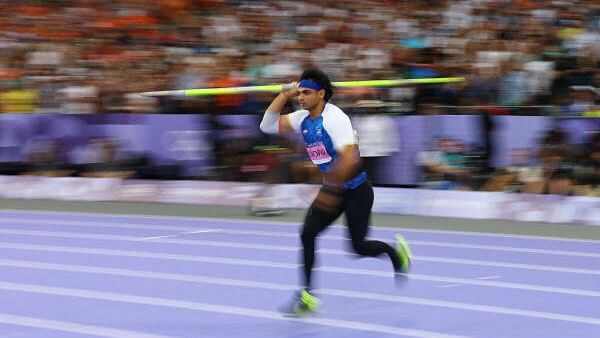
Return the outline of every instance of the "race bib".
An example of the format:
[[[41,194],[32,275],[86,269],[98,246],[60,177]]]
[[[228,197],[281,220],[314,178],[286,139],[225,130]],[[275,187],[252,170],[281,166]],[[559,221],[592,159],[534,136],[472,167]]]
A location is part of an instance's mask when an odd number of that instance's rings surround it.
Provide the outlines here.
[[[328,153],[323,143],[318,143],[312,146],[308,147],[307,146],[307,150],[309,157],[313,163],[318,164],[316,165],[327,163],[331,161],[331,157]]]

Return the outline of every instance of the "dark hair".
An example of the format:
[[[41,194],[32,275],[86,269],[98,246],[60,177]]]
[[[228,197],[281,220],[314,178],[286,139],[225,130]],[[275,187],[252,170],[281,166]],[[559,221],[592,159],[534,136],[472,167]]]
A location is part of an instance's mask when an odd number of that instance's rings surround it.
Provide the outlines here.
[[[325,91],[325,98],[324,98],[326,102],[332,97],[333,93],[333,87],[331,82],[328,76],[320,70],[315,68],[311,68],[313,69],[308,69],[303,72],[299,80],[309,79],[314,81],[320,85]]]

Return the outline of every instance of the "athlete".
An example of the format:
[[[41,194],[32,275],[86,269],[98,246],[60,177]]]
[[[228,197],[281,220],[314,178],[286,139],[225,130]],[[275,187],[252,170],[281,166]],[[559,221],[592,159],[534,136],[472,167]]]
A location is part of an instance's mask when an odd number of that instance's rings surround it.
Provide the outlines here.
[[[387,254],[392,262],[395,274],[398,278],[407,273],[410,265],[410,249],[402,236],[398,236],[396,249],[381,241],[365,240],[368,232],[374,196],[372,187],[368,181],[366,172],[362,169],[358,146],[350,119],[340,108],[328,102],[333,93],[332,85],[326,74],[316,68],[303,71],[299,81],[284,85],[282,92],[270,103],[259,126],[264,133],[277,134],[300,132],[304,139],[309,157],[319,168],[323,175],[323,183],[314,201],[306,214],[301,234],[303,265],[303,285],[292,305],[285,312],[300,315],[318,311],[321,302],[311,291],[312,271],[315,259],[315,241],[318,234],[331,224],[344,212],[353,249],[358,255],[374,257]],[[287,101],[296,96],[302,109],[286,115],[279,115]]]

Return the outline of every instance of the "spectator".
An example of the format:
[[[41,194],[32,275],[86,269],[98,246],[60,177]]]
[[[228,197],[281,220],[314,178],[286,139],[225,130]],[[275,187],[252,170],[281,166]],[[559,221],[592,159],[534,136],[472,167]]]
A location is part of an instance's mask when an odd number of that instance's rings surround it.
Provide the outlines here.
[[[431,141],[432,146],[427,150],[421,151],[418,155],[418,163],[423,171],[422,187],[434,189],[463,190],[470,190],[470,180],[471,174],[467,169],[464,154],[464,145],[462,142],[442,137],[443,138],[437,138]]]
[[[588,86],[572,86],[570,89],[570,103],[564,107],[563,114],[567,116],[580,116],[589,111],[593,111],[596,104],[597,97],[597,93],[595,88]]]
[[[377,111],[382,108],[383,102],[374,100],[363,100],[356,103],[356,109],[358,113],[353,116],[353,121],[358,135],[360,154],[364,168],[369,176],[372,184],[382,184],[380,175],[378,171],[379,167],[379,162],[384,158],[390,156],[399,151],[399,136],[397,132],[396,122],[391,116]]]
[[[75,173],[75,171],[67,165],[63,157],[62,148],[62,143],[58,140],[51,140],[39,139],[29,144],[24,160],[25,168],[21,175],[60,177],[69,176]]]
[[[117,142],[114,140],[106,138],[93,138],[89,140],[87,149],[82,158],[83,169],[79,176],[90,177],[95,177],[128,178],[135,176],[135,172],[127,163],[127,159],[122,158],[119,156]]]
[[[576,195],[595,196],[600,196],[600,134],[596,133],[593,137],[590,138],[589,142],[584,149],[582,158],[574,166],[573,178],[576,185],[574,188]]]
[[[24,87],[19,83],[14,86],[4,91],[0,92],[0,107],[4,113],[32,113],[36,111],[39,101],[39,93],[37,89]]]
[[[540,193],[543,191],[544,183],[542,168],[536,163],[531,151],[528,149],[513,149],[510,153],[511,163],[507,168],[501,168],[496,170],[485,184],[482,190],[489,191],[515,192],[536,193]]]

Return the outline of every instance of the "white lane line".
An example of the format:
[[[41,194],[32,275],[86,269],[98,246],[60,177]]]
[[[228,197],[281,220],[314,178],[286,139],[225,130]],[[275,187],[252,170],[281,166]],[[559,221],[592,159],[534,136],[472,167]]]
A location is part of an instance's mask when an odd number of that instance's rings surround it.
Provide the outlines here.
[[[347,293],[346,297],[371,300],[376,300],[390,302],[397,302],[428,306],[444,307],[448,308],[482,312],[526,317],[543,319],[559,321],[574,322],[583,324],[600,325],[600,318],[574,316],[570,315],[548,312],[535,311],[512,308],[466,303],[447,301],[440,300],[398,296],[385,294],[379,294],[360,292],[342,290],[324,289],[319,289],[318,292],[326,295],[343,297]]]
[[[85,217],[99,217],[116,219],[120,222],[129,218],[134,219],[149,219],[172,220],[190,221],[219,222],[233,224],[245,223],[263,225],[281,225],[298,227],[300,222],[277,221],[263,220],[255,220],[247,218],[241,218],[199,217],[174,216],[154,215],[148,215],[129,213],[114,214],[95,212],[57,211],[29,210],[15,209],[0,209],[0,213],[5,212],[20,214],[43,215],[51,215]],[[531,235],[511,234],[469,231],[426,229],[421,229],[401,227],[381,226],[375,226],[375,229],[398,232],[399,230],[403,231],[419,233],[433,233],[455,235],[477,236],[488,237],[515,238],[557,241],[570,242],[595,243],[600,244],[600,240],[557,237],[553,236]],[[332,226],[339,228],[345,228],[343,224],[336,223]],[[570,225],[562,225],[567,229]],[[555,226],[561,224],[551,224]],[[12,219],[20,219],[21,217]]]
[[[292,321],[304,323],[352,330],[422,338],[465,338],[466,336],[453,335],[429,331],[360,322],[317,317],[303,318],[283,317],[280,313],[249,308],[232,306],[228,306],[206,303],[185,301],[165,298],[138,296],[130,294],[106,292],[72,288],[52,287],[40,285],[16,283],[0,282],[0,289],[25,292],[100,300],[173,308],[241,316],[282,321]],[[118,337],[136,337],[134,336],[122,335]]]
[[[480,266],[495,267],[508,268],[532,270],[544,271],[562,273],[585,274],[590,275],[600,275],[600,270],[576,268],[569,268],[565,267],[531,264],[503,262],[479,260],[448,258],[429,256],[416,256],[412,257],[417,261],[423,261],[455,264]]]
[[[501,276],[495,275],[491,276],[487,276],[477,277],[473,279],[482,280],[486,280],[497,279],[501,278]]]
[[[96,336],[120,338],[124,337],[139,338],[166,338],[171,336],[149,334],[135,331],[112,328],[101,326],[81,324],[72,322],[60,321],[44,319],[33,317],[21,316],[3,313],[0,313],[0,323],[8,324],[18,326],[35,328],[91,335]],[[12,287],[11,283],[0,283],[9,290],[18,290],[18,287]]]
[[[552,250],[531,248],[489,245],[481,245],[465,243],[448,242],[440,241],[409,240],[410,245],[417,245],[441,247],[446,247],[462,249],[493,250],[507,252],[528,253],[580,257],[585,257],[600,258],[600,253],[592,252],[569,251],[561,250]],[[272,231],[235,230],[227,229],[223,229],[221,232],[225,234],[240,235],[250,235],[272,237],[277,237],[298,238],[297,234],[284,232]],[[319,240],[347,240],[346,236],[329,235],[319,236]]]
[[[52,220],[42,219],[12,218],[0,217],[0,222],[10,225],[14,224],[35,225],[75,226],[86,227],[133,229],[155,230],[174,231],[192,231],[206,229],[202,226],[188,226],[165,224],[159,225],[155,224],[133,223],[116,223],[78,220]]]
[[[10,333],[5,333],[1,336],[4,338],[9,338],[23,336],[30,335],[30,332],[26,331],[19,331]]]
[[[85,265],[42,263],[36,262],[12,260],[14,261],[0,261],[0,265],[28,269],[39,269],[55,271],[83,273],[163,280],[219,285],[291,292],[297,290],[297,285],[253,281],[237,279],[212,277],[148,271],[101,267]],[[425,306],[439,307],[470,311],[554,320],[589,324],[600,325],[600,318],[585,317],[568,315],[556,313],[527,310],[512,308],[459,302],[384,294],[324,288],[316,290],[319,294],[350,299],[374,300],[395,303],[401,303]]]
[[[413,246],[417,245],[441,247],[463,249],[490,250],[506,252],[529,253],[544,255],[566,256],[573,257],[581,257],[600,258],[600,253],[585,252],[577,251],[553,250],[518,247],[511,247],[490,245],[465,244],[450,242],[439,242],[411,240],[408,242]],[[298,238],[298,234],[278,231],[262,231],[242,230],[218,229],[219,233],[235,235],[249,235],[273,237]],[[64,236],[72,236],[68,234],[78,234],[71,232],[49,231],[26,230],[14,229],[0,229],[0,233],[11,235],[33,235],[46,233],[51,237],[50,233],[65,234]],[[321,240],[347,240],[347,237],[343,236],[326,235],[318,238]],[[116,238],[118,236],[108,235],[96,235],[108,237],[112,236]],[[121,226],[117,228],[128,228],[125,226]],[[100,237],[95,239],[101,239]]]
[[[120,256],[141,258],[162,259],[199,262],[220,264],[271,268],[290,269],[296,270],[301,266],[298,264],[273,262],[272,261],[254,260],[193,255],[171,254],[137,251],[121,250],[101,249],[74,247],[63,248],[57,247],[47,247],[39,245],[23,245],[17,244],[12,247],[18,249],[46,251],[55,251],[115,256]],[[463,284],[487,287],[514,289],[532,291],[593,297],[600,297],[600,292],[589,290],[544,286],[532,284],[487,281],[423,274],[418,274],[412,273],[407,276],[411,279],[435,282],[441,282],[449,284]],[[356,269],[340,267],[322,266],[314,270],[333,273],[374,276],[390,278],[393,273],[384,271],[361,269]],[[5,262],[11,260],[2,260]]]
[[[600,270],[529,264],[466,259],[429,256],[414,256],[415,261],[427,261],[431,262],[455,264],[507,268],[544,271],[563,273],[585,274],[592,275],[600,275]],[[297,252],[299,247],[291,246],[275,245],[244,243],[224,241],[194,240],[163,238],[159,243],[199,246],[224,247],[230,248],[247,249],[266,250],[290,252]],[[8,229],[0,229],[0,234],[31,236],[66,238],[76,238],[98,240],[131,241],[139,241],[139,238],[135,237],[116,235],[107,235],[72,232],[42,231],[30,230]],[[317,251],[324,254],[341,255],[348,255],[347,251],[332,249],[320,249]]]
[[[463,284],[479,286],[502,288],[550,293],[574,295],[588,297],[600,297],[600,292],[592,290],[590,290],[556,287],[551,287],[534,284],[489,281],[450,277],[411,273],[406,276],[411,279],[434,282],[442,282],[450,284]],[[390,276],[391,274],[386,272],[370,270],[363,270],[335,267],[320,267],[315,270],[333,273],[348,274],[376,276]]]
[[[218,232],[222,229],[212,229],[210,230],[200,230],[184,232],[170,235],[156,236],[139,238],[133,239],[136,240],[149,240],[165,238],[175,237],[187,235],[191,234],[206,233],[211,233]]]
[[[529,248],[504,246],[486,245],[467,244],[447,242],[420,241],[416,240],[411,240],[408,242],[412,245],[420,245],[440,247],[446,247],[464,249],[473,249],[498,251],[507,252],[529,253],[551,255],[579,257],[583,257],[600,258],[600,253],[595,253],[575,251],[553,250]]]
[[[459,284],[446,284],[448,285],[444,285],[434,286],[437,288],[449,288],[463,286]]]

